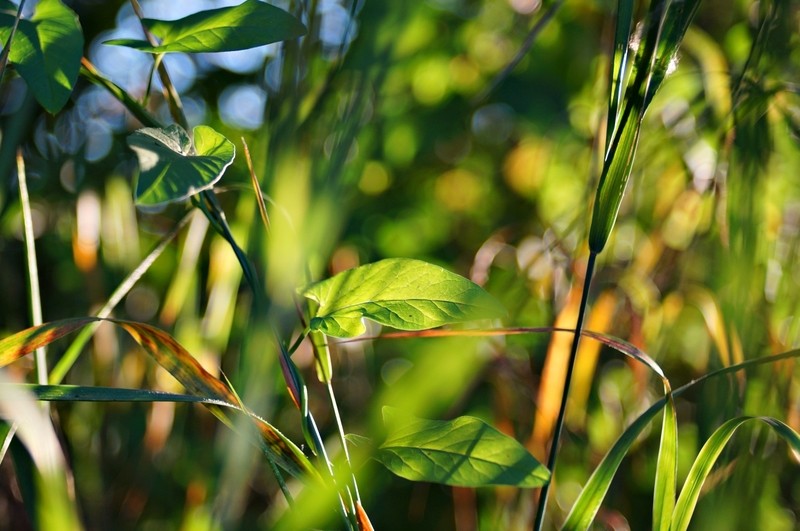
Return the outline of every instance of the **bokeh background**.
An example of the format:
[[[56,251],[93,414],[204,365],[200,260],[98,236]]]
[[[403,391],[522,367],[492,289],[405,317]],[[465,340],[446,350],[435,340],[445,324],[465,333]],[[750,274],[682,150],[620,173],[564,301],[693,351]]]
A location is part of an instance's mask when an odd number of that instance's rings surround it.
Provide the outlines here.
[[[509,316],[494,326],[573,326],[587,254],[585,240],[602,156],[610,49],[613,45],[615,2],[590,0],[543,4],[538,0],[424,0],[401,2],[319,0],[275,3],[297,14],[312,30],[302,41],[231,53],[168,56],[165,60],[192,125],[209,124],[235,142],[239,156],[218,185],[220,196],[237,239],[256,265],[271,303],[268,317],[250,315],[250,294],[231,250],[197,214],[113,313],[117,317],[154,323],[167,330],[211,370],[225,373],[248,404],[297,441],[303,440],[299,420],[282,383],[269,320],[289,342],[302,328],[295,307],[296,287],[347,268],[387,257],[412,257],[438,263],[481,284],[505,304]],[[675,67],[647,114],[630,187],[592,287],[588,328],[624,338],[657,360],[675,387],[714,369],[798,347],[800,207],[799,6],[796,2],[703,1]],[[103,90],[81,81],[65,111],[52,117],[38,107],[19,78],[8,74],[0,92],[0,334],[5,335],[29,326],[21,221],[13,154],[21,142],[28,169],[46,320],[91,315],[184,212],[185,205],[138,213],[131,200],[136,164],[124,138],[141,125]],[[53,406],[73,473],[83,519],[89,529],[307,528],[312,513],[288,515],[264,460],[201,408],[175,404],[73,403]],[[503,338],[378,340],[337,345],[334,382],[347,432],[379,438],[381,407],[390,404],[433,419],[475,414],[517,438],[544,461],[570,337],[565,335],[533,334]],[[624,427],[663,393],[659,380],[645,368],[587,341],[580,353],[550,518],[561,523],[588,476]],[[752,426],[734,437],[698,506],[696,529],[795,529],[800,515],[798,457],[764,427]],[[506,489],[460,489],[400,481],[367,459],[358,464],[365,507],[377,529],[524,529],[533,509],[533,493]],[[792,360],[709,382],[678,400],[681,482],[701,446],[720,422],[739,414],[770,414],[800,430],[800,380]],[[99,70],[171,122],[149,55],[103,44],[108,39],[141,36],[131,5],[120,1],[76,1],[89,58]],[[114,328],[103,325],[68,376],[66,383],[180,391],[179,385]],[[659,429],[655,423],[624,461],[598,518],[598,529],[649,528]],[[311,406],[335,453],[335,424],[314,376],[310,350],[304,345],[295,356],[311,387]],[[231,2],[141,2],[147,17],[170,19]],[[9,460],[1,466],[0,514],[25,522]],[[244,160],[242,138],[247,142],[269,204],[270,228],[261,225]],[[551,8],[555,12],[526,51],[526,39],[534,25]],[[29,360],[12,368],[22,378],[32,370]],[[59,343],[47,353],[53,363],[63,351]]]

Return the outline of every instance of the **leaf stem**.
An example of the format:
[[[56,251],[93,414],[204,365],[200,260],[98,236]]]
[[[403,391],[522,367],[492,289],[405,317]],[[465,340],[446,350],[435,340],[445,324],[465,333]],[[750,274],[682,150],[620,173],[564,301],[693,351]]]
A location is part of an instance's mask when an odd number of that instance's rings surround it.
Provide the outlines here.
[[[21,149],[18,149],[16,157],[20,198],[22,214],[28,278],[29,283],[30,313],[33,326],[38,326],[43,323],[37,259],[35,245],[35,239],[30,201],[27,184],[26,171]],[[35,357],[38,384],[47,384],[46,348],[41,347],[36,350]]]
[[[161,81],[164,94],[173,120],[188,132],[189,128],[180,97],[174,85],[162,60],[161,53],[154,58],[154,63],[159,75]],[[143,12],[138,0],[130,0],[130,3],[136,15],[140,22],[142,30],[149,43],[153,46],[158,46],[159,43],[143,22]]]
[[[88,80],[92,83],[105,89],[110,93],[137,119],[146,127],[164,127],[148,110],[132,97],[122,88],[101,74],[94,65],[85,56],[81,60],[81,68],[80,73]]]
[[[25,2],[25,0],[21,0],[19,4],[12,28],[8,40],[0,53],[0,81],[2,80],[9,59],[11,46],[19,24]]]
[[[561,401],[547,463],[547,467],[551,474],[550,481],[543,486],[540,495],[534,527],[538,531],[542,529],[550,488],[554,481],[555,467],[559,444],[564,423],[569,391],[582,330],[587,306],[589,291],[597,254],[594,252],[590,252],[587,264],[577,321],[570,352],[567,369],[562,392]]]

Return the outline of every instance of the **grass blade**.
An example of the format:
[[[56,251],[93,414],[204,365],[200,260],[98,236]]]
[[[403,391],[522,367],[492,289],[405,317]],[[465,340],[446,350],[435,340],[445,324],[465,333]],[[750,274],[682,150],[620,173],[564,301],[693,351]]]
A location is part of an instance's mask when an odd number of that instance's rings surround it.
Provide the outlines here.
[[[627,79],[626,72],[628,68],[629,45],[633,26],[633,0],[618,0],[614,47],[612,58],[612,63],[609,70],[609,106],[607,120],[605,153],[608,150],[618,123],[620,104]]]
[[[596,194],[593,211],[589,237],[589,247],[592,252],[598,254],[602,251],[614,226],[622,199],[630,176],[640,133],[641,118],[638,111],[634,105],[628,104],[624,113],[620,119],[620,125],[606,158]]]
[[[692,21],[699,6],[699,0],[684,0],[669,3],[658,44],[652,72],[646,90],[644,105],[647,108],[658,89],[672,67],[679,47],[689,26]]]
[[[656,402],[637,418],[620,436],[592,474],[572,508],[562,529],[569,530],[583,530],[589,528],[600,507],[621,462],[634,442],[649,423],[667,403],[666,397]],[[672,396],[677,397],[694,387],[710,379],[744,370],[765,364],[774,363],[782,360],[800,357],[800,348],[775,355],[757,358],[710,372],[674,390]]]
[[[743,416],[729,420],[720,426],[711,436],[701,450],[689,473],[676,505],[673,516],[671,529],[675,531],[683,531],[687,529],[697,503],[703,483],[707,477],[720,454],[729,440],[738,428],[749,420],[761,420],[773,428],[777,434],[786,440],[795,452],[800,452],[800,435],[787,425],[776,419],[769,417],[755,417]]]
[[[158,258],[190,218],[187,213],[176,225],[153,249],[141,262],[120,284],[114,291],[101,309],[97,312],[96,317],[102,319],[109,317],[114,309]],[[97,321],[84,328],[70,345],[51,372],[49,378],[49,384],[57,384],[61,383],[69,370],[74,364],[85,345],[101,323]]]
[[[34,465],[31,500],[26,500],[26,506],[30,501],[31,510],[35,519],[35,528],[44,530],[81,529],[74,497],[74,488],[69,483],[65,459],[56,434],[48,414],[36,405],[35,398],[17,385],[10,385],[5,375],[0,373],[0,416],[16,426],[19,439],[24,445],[30,457],[26,460]],[[15,464],[19,463],[15,452]]]
[[[260,215],[266,230],[269,232],[270,228],[270,222],[263,193],[254,169],[248,145],[243,136],[241,138],[245,158],[251,179],[251,184],[256,195]]]
[[[111,94],[137,119],[146,127],[163,127],[163,124],[157,119],[143,106],[123,89],[101,74],[96,68],[86,57],[81,59],[81,67],[80,74],[89,81],[97,86],[105,89]]]
[[[81,328],[96,319],[93,318],[74,318],[44,324],[26,329],[6,337],[0,340],[0,368],[30,353],[41,347],[45,346],[60,338]]]
[[[8,39],[4,45],[2,51],[0,54],[0,81],[2,81],[9,59],[12,42],[18,29],[25,2],[25,0],[21,0],[17,9],[13,24],[10,31]]]
[[[38,265],[36,253],[34,231],[24,162],[21,150],[17,150],[17,164],[20,200],[23,220],[24,240],[26,251],[26,263],[27,267],[31,317],[32,324],[36,326],[41,325],[43,321],[39,282]],[[46,357],[46,349],[42,346],[37,348],[35,356],[37,376],[37,381],[41,384],[46,383],[48,379]]]
[[[677,418],[674,401],[671,390],[666,388],[666,406],[664,410],[654,490],[653,521],[653,531],[670,531],[670,520],[675,501],[677,474],[678,440]]]
[[[9,385],[31,393],[39,400],[58,402],[62,401],[69,402],[75,401],[90,402],[159,402],[196,403],[227,407],[238,409],[235,404],[216,399],[196,395],[180,394],[149,390],[91,386],[67,385],[10,384]]]
[[[233,404],[238,403],[235,395],[227,385],[206,371],[177,341],[164,331],[144,323],[106,319],[126,330],[140,346],[189,391],[200,396]],[[93,317],[85,317],[53,322],[24,330],[0,340],[0,366],[7,364],[86,325],[103,320]],[[265,420],[247,411],[256,421],[263,443],[262,447],[276,463],[294,476],[318,477],[316,471],[298,447]],[[222,410],[216,406],[208,405],[211,412],[227,425],[232,424]]]
[[[584,530],[589,529],[622,460],[632,445],[644,429],[665,405],[666,400],[661,400],[650,407],[631,424],[620,436],[592,474],[569,514],[562,528],[566,530]]]

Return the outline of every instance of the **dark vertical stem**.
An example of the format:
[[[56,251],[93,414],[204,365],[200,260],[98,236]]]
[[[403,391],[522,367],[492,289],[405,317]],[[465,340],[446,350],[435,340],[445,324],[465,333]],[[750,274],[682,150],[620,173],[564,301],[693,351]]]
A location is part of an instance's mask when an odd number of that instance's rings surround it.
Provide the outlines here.
[[[597,254],[591,251],[587,264],[579,310],[575,331],[573,339],[562,393],[561,402],[547,463],[547,467],[551,474],[549,482],[544,485],[540,495],[534,527],[536,531],[541,530],[544,519],[550,487],[554,481],[555,467],[559,444],[563,427],[569,391],[582,330],[586,311],[590,286]]]

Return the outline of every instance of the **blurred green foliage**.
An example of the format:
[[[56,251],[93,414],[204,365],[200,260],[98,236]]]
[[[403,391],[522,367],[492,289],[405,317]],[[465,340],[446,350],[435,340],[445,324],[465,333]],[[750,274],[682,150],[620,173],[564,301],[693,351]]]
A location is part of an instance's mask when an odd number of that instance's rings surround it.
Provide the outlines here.
[[[297,415],[284,388],[269,322],[289,341],[302,329],[295,307],[295,288],[347,268],[389,257],[414,257],[443,265],[485,286],[509,311],[507,326],[551,326],[567,305],[572,288],[580,285],[592,199],[602,161],[609,52],[613,43],[614,2],[564,2],[516,67],[485,95],[548,5],[534,0],[434,0],[406,2],[367,1],[355,8],[348,2],[287,2],[296,13],[318,5],[309,40],[284,45],[252,71],[241,74],[195,58],[193,78],[181,90],[191,120],[216,128],[237,144],[246,139],[269,204],[270,230],[260,225],[244,159],[239,155],[219,183],[219,195],[237,240],[254,262],[271,303],[265,315],[254,314],[234,254],[198,215],[117,308],[115,317],[150,322],[168,330],[210,370],[222,369],[249,405],[296,441],[303,440]],[[795,348],[800,344],[800,149],[800,32],[800,6],[785,0],[720,2],[704,2],[680,52],[680,60],[645,117],[637,160],[615,231],[600,258],[591,300],[608,292],[614,312],[604,332],[626,339],[656,359],[675,386],[722,366]],[[184,212],[179,204],[154,212],[136,212],[131,188],[136,161],[124,138],[140,124],[119,107],[91,98],[94,88],[81,82],[66,110],[55,117],[38,108],[17,77],[7,73],[0,96],[0,336],[29,326],[23,242],[12,154],[20,144],[28,165],[45,320],[92,314]],[[261,456],[200,408],[175,404],[71,403],[53,407],[73,473],[83,521],[89,529],[292,529],[336,524],[335,513],[303,493],[297,504],[318,510],[286,512],[276,484]],[[504,338],[379,340],[334,345],[334,382],[347,433],[381,437],[380,410],[389,404],[432,419],[474,414],[521,440],[541,460],[545,451],[532,437],[550,336],[530,335]],[[734,437],[698,506],[694,524],[699,529],[794,529],[800,520],[797,459],[766,427],[751,425]],[[377,529],[520,529],[529,524],[533,492],[499,488],[474,491],[402,481],[367,460],[356,463],[366,510]],[[624,427],[661,394],[659,379],[604,349],[586,382],[584,412],[567,422],[550,516],[554,525],[562,521],[590,473]],[[709,382],[677,400],[680,437],[678,479],[680,485],[704,440],[725,420],[739,414],[770,414],[800,429],[800,382],[792,361]],[[178,384],[144,357],[133,342],[104,324],[67,377],[67,383],[177,391]],[[607,528],[648,528],[659,433],[655,423],[624,461],[597,521]],[[90,59],[109,30],[124,22],[125,2],[76,1]],[[315,382],[311,350],[304,344],[293,357],[308,381],[312,408],[325,438],[336,448],[335,421],[325,407],[325,388]],[[256,86],[265,103],[256,129],[224,117],[249,101],[222,98],[228,87]],[[0,467],[0,514],[20,516],[20,500],[11,465]],[[340,25],[352,8],[356,15],[349,46],[323,40],[335,12]],[[147,103],[154,113],[168,120],[163,98],[156,89]],[[20,378],[31,374],[31,362],[12,366]],[[52,364],[63,352],[58,343],[48,354]]]

